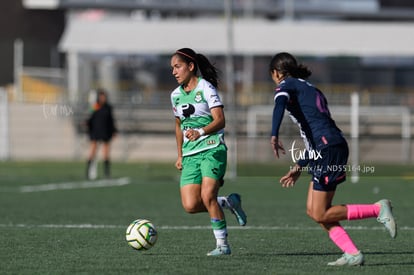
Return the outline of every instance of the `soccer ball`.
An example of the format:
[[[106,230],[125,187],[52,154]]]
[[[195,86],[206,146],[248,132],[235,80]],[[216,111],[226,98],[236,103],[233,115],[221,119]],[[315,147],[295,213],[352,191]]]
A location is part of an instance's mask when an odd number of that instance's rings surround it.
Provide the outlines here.
[[[128,245],[137,250],[147,250],[154,246],[157,240],[158,234],[153,224],[149,220],[143,219],[137,219],[131,223],[128,227],[126,231],[126,240],[128,243]]]

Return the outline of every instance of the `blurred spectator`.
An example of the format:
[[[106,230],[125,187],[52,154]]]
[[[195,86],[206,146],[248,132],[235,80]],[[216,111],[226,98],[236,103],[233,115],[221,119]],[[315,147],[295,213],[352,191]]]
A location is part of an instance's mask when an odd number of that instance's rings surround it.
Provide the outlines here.
[[[88,132],[90,140],[90,147],[87,165],[87,179],[96,179],[97,175],[96,161],[95,160],[98,147],[101,143],[103,146],[104,174],[106,178],[110,178],[110,144],[112,139],[116,134],[117,132],[112,111],[112,106],[109,104],[106,91],[102,89],[98,89],[96,95],[96,102],[91,107],[91,114],[87,122]]]

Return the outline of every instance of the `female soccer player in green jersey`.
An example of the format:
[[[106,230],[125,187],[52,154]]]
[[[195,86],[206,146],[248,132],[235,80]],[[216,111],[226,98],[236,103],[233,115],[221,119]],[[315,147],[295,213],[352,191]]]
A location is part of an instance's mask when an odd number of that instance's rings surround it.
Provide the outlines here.
[[[193,213],[208,212],[216,241],[216,248],[206,255],[210,256],[229,255],[231,251],[227,239],[227,230],[225,217],[222,208],[229,209],[236,217],[240,225],[245,226],[247,217],[241,207],[240,195],[233,193],[226,197],[218,197],[218,191],[223,182],[223,178],[226,170],[227,156],[227,148],[224,142],[224,136],[225,118],[223,110],[223,105],[216,89],[218,84],[217,70],[204,55],[199,54],[188,48],[183,48],[175,52],[171,58],[172,73],[179,85],[171,94],[171,101],[175,118],[175,130],[177,145],[178,157],[175,165],[177,169],[181,170],[180,189],[182,205],[186,212]],[[197,75],[199,69],[202,76]]]

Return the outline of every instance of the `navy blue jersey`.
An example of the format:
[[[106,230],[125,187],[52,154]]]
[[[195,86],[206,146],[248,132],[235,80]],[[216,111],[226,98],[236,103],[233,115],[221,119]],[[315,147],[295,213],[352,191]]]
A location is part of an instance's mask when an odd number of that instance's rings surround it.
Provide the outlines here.
[[[278,137],[278,133],[285,109],[289,112],[292,119],[299,127],[301,135],[304,141],[307,150],[319,150],[328,146],[346,142],[341,131],[331,117],[326,98],[322,92],[305,80],[289,77],[280,83],[276,89],[274,97],[275,102],[275,106],[273,114],[272,129],[272,136]]]

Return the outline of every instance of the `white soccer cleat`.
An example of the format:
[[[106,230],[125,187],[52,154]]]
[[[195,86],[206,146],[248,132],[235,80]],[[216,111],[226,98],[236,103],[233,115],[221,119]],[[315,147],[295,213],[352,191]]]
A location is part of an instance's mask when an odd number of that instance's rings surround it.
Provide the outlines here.
[[[207,252],[207,256],[214,256],[229,255],[231,254],[231,250],[229,246],[227,245],[221,245],[223,246],[218,246],[213,250],[208,253]]]
[[[363,255],[359,250],[358,253],[354,255],[346,253],[343,254],[342,257],[333,262],[329,262],[328,265],[329,266],[360,266],[364,264],[364,257]]]
[[[389,233],[392,238],[396,238],[397,232],[397,226],[395,222],[395,220],[392,213],[392,206],[390,201],[386,199],[383,199],[375,203],[380,205],[380,213],[377,218],[377,221],[383,224]]]

